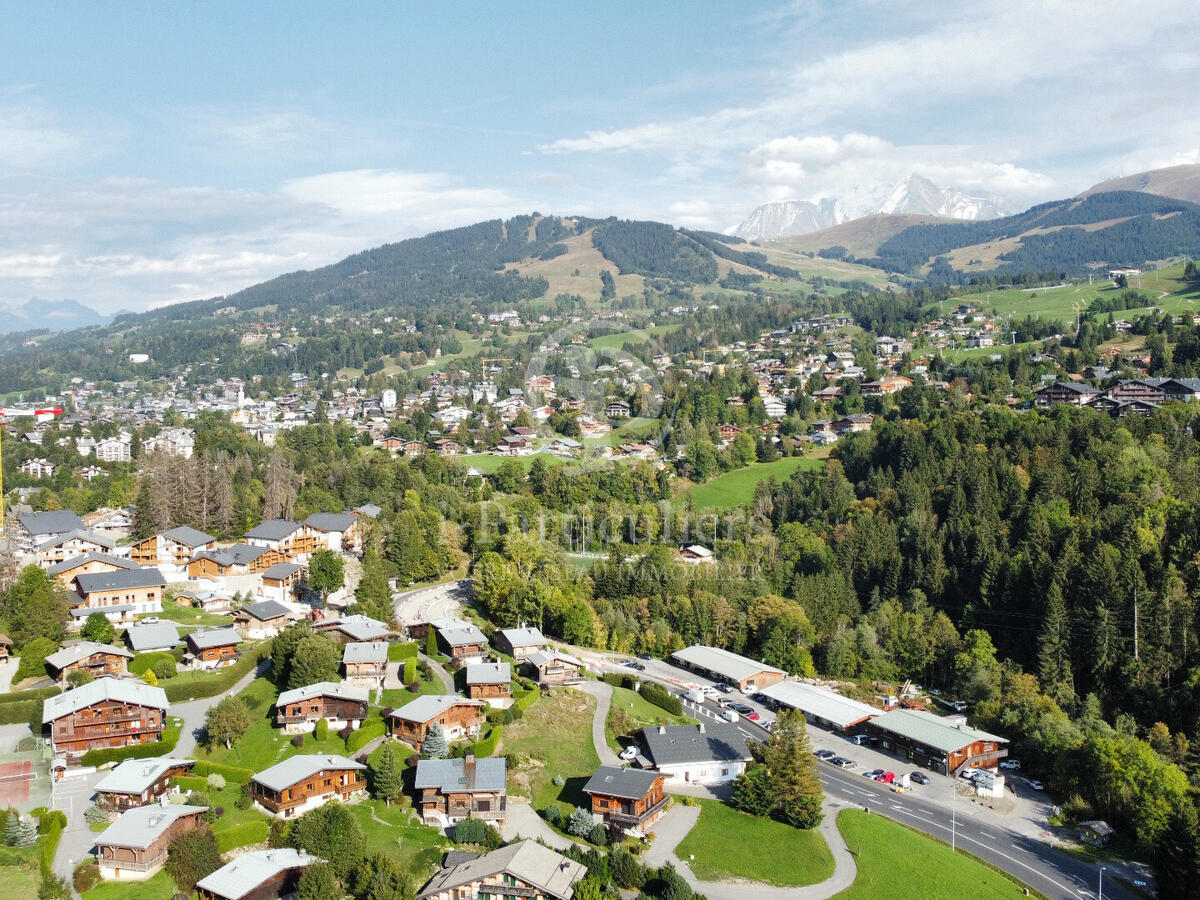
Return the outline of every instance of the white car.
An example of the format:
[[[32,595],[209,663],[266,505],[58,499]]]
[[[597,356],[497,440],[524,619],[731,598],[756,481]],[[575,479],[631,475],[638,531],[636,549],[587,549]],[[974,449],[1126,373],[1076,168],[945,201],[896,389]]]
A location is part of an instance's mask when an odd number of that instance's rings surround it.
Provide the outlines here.
[[[1032,779],[1029,782],[1030,788],[1036,791],[1044,791],[1045,789],[1043,784],[1040,780]]]
[[[959,772],[959,777],[970,780],[974,780],[974,779],[980,770],[972,767],[966,767]]]
[[[712,698],[719,696],[720,692],[715,687],[710,685],[708,685],[697,688],[705,697]]]
[[[1000,761],[999,766],[1000,768],[1005,769],[1019,770],[1021,766],[1020,760],[1016,759],[1008,759]]]
[[[638,754],[638,749],[634,744],[622,750],[618,758],[623,761],[630,761],[636,758]]]
[[[152,616],[147,616],[141,619],[139,624],[157,624],[160,620],[158,616]]]

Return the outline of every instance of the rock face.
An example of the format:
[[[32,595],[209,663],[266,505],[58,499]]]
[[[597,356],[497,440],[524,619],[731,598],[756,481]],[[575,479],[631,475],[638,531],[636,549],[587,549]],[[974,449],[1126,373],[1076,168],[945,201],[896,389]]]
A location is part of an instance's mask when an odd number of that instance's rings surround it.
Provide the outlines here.
[[[912,174],[884,193],[868,193],[854,203],[832,198],[824,198],[815,202],[798,200],[776,201],[760,205],[734,230],[733,234],[748,240],[757,240],[802,235],[828,228],[864,216],[878,214],[909,214],[945,217],[968,220],[995,218],[1011,211],[1002,200],[986,195],[973,195],[955,188],[941,188],[923,176]]]

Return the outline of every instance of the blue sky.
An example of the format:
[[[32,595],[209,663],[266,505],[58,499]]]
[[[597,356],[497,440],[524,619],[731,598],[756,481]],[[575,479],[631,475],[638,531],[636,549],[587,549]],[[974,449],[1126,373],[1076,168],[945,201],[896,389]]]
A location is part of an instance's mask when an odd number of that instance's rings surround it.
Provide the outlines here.
[[[1016,205],[1072,194],[1103,178],[1200,158],[1193,94],[1200,81],[1200,43],[1190,5],[1176,0],[1127,2],[876,2],[722,3],[513,4],[303,3],[5,4],[0,71],[0,302],[72,298],[109,312],[226,293],[282,272],[321,265],[358,249],[440,228],[529,211],[643,217],[723,231],[764,200],[831,196],[864,203],[914,170],[941,184],[994,193]]]

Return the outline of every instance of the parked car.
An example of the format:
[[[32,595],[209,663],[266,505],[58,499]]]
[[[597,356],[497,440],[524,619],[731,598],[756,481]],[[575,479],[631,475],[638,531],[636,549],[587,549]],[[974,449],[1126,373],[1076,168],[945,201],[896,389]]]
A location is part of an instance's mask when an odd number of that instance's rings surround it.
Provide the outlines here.
[[[869,740],[868,735],[864,734],[857,734],[849,737],[849,740],[853,743],[860,746],[867,744]]]
[[[725,709],[722,714],[722,717],[727,721],[731,723],[735,723],[739,721],[739,717],[738,713],[730,709]]]
[[[743,715],[749,715],[754,712],[753,708],[744,703],[738,702],[732,702],[728,704],[730,708]]]
[[[139,620],[139,624],[157,624],[160,620],[158,616],[151,615],[153,616],[147,616]]]
[[[724,683],[720,683],[715,685],[715,689],[719,692],[723,694],[727,694],[733,690],[732,686],[728,684]]]
[[[892,784],[895,780],[895,772],[885,771],[875,777],[876,781],[883,783]]]
[[[833,758],[836,754],[832,751],[827,749],[819,749],[814,752],[814,756],[819,759],[826,760]]]
[[[941,696],[941,689],[933,688],[928,691],[932,696],[939,697]]]
[[[967,702],[962,700],[956,700],[951,702],[951,706],[958,712],[962,712],[966,710],[968,706]]]
[[[922,772],[918,771],[915,771],[910,774],[910,780],[918,784],[925,785],[930,783],[929,777]]]
[[[883,769],[873,769],[863,773],[864,777],[866,777],[873,780],[885,773]]]
[[[1006,759],[999,762],[999,768],[1006,769],[1019,770],[1021,767],[1021,762],[1017,759]]]
[[[959,772],[959,777],[969,780],[973,780],[979,771],[978,769],[971,767],[965,767]]]
[[[853,760],[840,756],[836,756],[829,760],[832,764],[844,769],[851,769],[856,767],[857,763]]]
[[[631,745],[622,750],[618,758],[624,761],[630,761],[636,758],[638,754],[638,749],[636,745]]]
[[[714,698],[718,696],[720,692],[714,687],[710,685],[698,687],[698,689],[705,697]]]
[[[1040,780],[1034,779],[1030,779],[1029,784],[1030,788],[1036,791],[1044,791],[1045,789],[1043,784]]]
[[[751,710],[750,712],[745,714],[745,717],[749,720],[754,721],[758,721],[760,718],[760,714],[756,711]]]
[[[620,664],[623,666],[630,668],[635,668],[638,664],[635,660],[631,659],[623,659]]]
[[[654,658],[651,654],[647,653],[641,653],[636,655],[638,659],[646,661],[650,661]]]

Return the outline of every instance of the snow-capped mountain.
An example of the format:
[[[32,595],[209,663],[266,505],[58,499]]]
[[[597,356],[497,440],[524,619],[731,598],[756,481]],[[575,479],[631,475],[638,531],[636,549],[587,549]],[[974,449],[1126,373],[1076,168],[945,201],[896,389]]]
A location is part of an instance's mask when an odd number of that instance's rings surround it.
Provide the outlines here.
[[[926,178],[913,173],[887,191],[859,190],[850,198],[822,198],[816,202],[793,200],[772,202],[760,205],[732,233],[749,241],[806,234],[870,214],[917,214],[969,220],[995,218],[1013,211],[1002,199],[981,193],[971,194],[953,187],[941,188]]]

